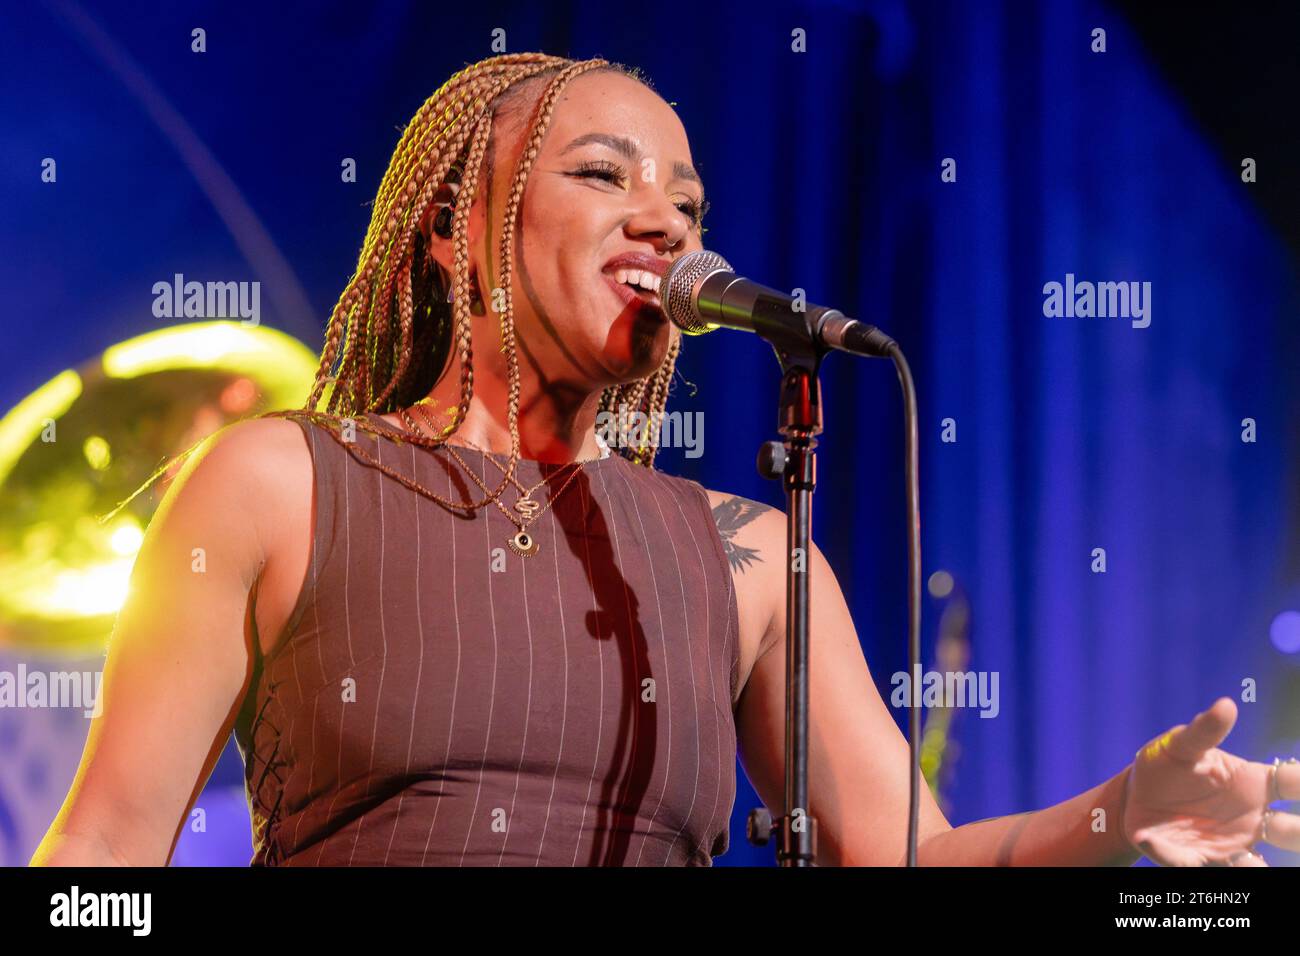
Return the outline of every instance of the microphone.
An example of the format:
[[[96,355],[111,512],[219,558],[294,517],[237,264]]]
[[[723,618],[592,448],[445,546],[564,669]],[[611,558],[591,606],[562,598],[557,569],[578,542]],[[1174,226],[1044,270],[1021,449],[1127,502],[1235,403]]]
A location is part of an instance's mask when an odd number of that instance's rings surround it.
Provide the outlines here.
[[[737,276],[724,258],[714,252],[703,250],[687,254],[672,264],[660,282],[659,299],[669,320],[686,334],[701,335],[721,327],[753,332],[762,336],[780,353],[806,352],[811,346],[819,354],[830,348],[867,357],[892,357],[897,343],[875,327],[844,316],[840,311],[803,302],[795,297]]]

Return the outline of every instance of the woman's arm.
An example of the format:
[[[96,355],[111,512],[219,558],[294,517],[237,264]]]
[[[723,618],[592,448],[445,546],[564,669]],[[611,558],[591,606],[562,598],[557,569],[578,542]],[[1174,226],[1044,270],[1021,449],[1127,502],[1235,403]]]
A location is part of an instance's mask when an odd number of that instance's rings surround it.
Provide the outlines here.
[[[275,515],[289,454],[307,455],[299,427],[282,419],[260,419],[230,426],[213,436],[188,459],[151,522],[132,571],[129,596],[117,618],[105,664],[102,714],[93,720],[78,770],[65,802],[32,859],[32,865],[166,865],[185,819],[228,739],[251,675],[249,595],[275,540],[268,516]]]
[[[809,682],[810,697],[808,782],[811,806],[806,808],[817,824],[817,858],[819,865],[895,865],[905,856],[908,801],[909,747],[876,688],[861,649],[848,608],[831,569],[815,544],[808,565],[812,595],[810,627]],[[743,518],[721,529],[730,547],[748,556],[745,561],[733,562],[733,577],[739,597],[742,632],[761,634],[757,655],[736,706],[736,723],[740,758],[746,773],[765,805],[778,814],[784,805],[786,527],[783,512],[747,501]],[[952,829],[927,787],[920,792],[919,842]],[[715,506],[730,496],[716,495]]]
[[[1124,792],[1130,769],[1126,768],[1112,778],[1078,796],[1043,810],[981,820],[935,834],[918,846],[918,865],[959,866],[1129,866],[1142,856],[1122,834]]]
[[[1271,802],[1300,799],[1300,761],[1272,766],[1243,759],[1219,748],[1237,720],[1234,700],[1224,697],[1186,724],[1177,726],[1146,743],[1124,771],[1080,795],[1044,810],[984,820],[952,828],[924,786],[920,794],[918,863],[925,865],[987,865],[1074,866],[1129,865],[1144,854],[1162,865],[1266,866],[1254,847],[1262,842],[1300,853],[1300,815],[1268,809]],[[810,689],[809,813],[817,820],[820,862],[843,865],[889,865],[905,863],[910,766],[907,742],[883,703],[866,665],[847,607],[832,570],[814,545],[809,568],[813,590],[809,681]],[[783,806],[785,674],[785,519],[781,512],[760,505],[740,526],[726,529],[730,547],[751,549],[733,573],[742,602],[742,627],[764,635],[736,711],[742,763],[768,807]]]
[[[834,573],[815,544],[809,565],[812,591],[810,670],[809,812],[818,822],[818,862],[827,865],[895,865],[905,862],[909,789],[909,747],[878,691],[863,655],[849,611]],[[954,829],[942,814],[927,786],[921,790],[918,860],[921,865],[1129,865],[1141,855],[1124,838],[1121,827],[1124,772],[1081,795],[1045,810],[975,822]],[[731,530],[731,545],[755,550],[760,555],[732,573],[749,613],[761,603],[765,631],[757,660],[747,680],[737,708],[737,727],[743,768],[768,807],[779,808],[783,805],[785,682],[785,515],[760,505],[761,514],[741,527]],[[1105,830],[1093,831],[1098,819],[1105,819]]]

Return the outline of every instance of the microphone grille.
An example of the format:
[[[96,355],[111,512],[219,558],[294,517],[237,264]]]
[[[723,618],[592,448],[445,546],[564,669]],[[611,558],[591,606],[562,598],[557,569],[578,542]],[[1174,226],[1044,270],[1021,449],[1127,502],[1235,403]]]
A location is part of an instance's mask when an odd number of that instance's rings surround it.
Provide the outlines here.
[[[665,313],[671,322],[687,334],[698,335],[714,330],[714,327],[701,318],[696,307],[697,290],[700,283],[709,276],[719,272],[733,272],[732,266],[722,257],[712,251],[700,250],[686,255],[674,262],[661,281],[660,300]]]

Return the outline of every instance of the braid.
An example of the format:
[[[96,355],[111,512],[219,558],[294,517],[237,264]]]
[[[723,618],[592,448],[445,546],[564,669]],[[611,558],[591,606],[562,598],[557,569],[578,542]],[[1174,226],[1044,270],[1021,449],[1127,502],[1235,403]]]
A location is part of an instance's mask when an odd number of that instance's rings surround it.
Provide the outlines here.
[[[651,467],[658,450],[658,441],[669,389],[675,370],[676,358],[680,351],[681,337],[675,336],[664,361],[656,372],[642,380],[617,386],[611,386],[602,396],[600,410],[617,413],[620,405],[646,416],[647,426],[641,436],[640,441],[629,447],[624,456],[635,463]]]
[[[660,433],[669,387],[675,367],[676,357],[680,350],[681,337],[677,336],[671,345],[665,360],[660,367],[650,378],[646,406],[649,422],[649,427],[645,443],[641,449],[641,460],[643,464],[652,465],[654,456],[658,449]]]
[[[254,417],[289,417],[317,422],[351,453],[415,491],[453,509],[471,512],[498,498],[513,476],[520,452],[518,428],[520,384],[512,294],[515,232],[529,175],[561,94],[574,77],[593,70],[613,70],[647,83],[638,72],[600,59],[576,61],[539,53],[504,54],[469,65],[452,76],[422,104],[404,130],[378,188],[356,269],[331,313],[313,386],[303,408],[267,412]],[[435,448],[445,444],[468,414],[473,394],[468,223],[496,115],[527,80],[552,76],[541,97],[508,195],[501,237],[500,314],[502,348],[507,357],[510,459],[501,483],[481,501],[465,503],[446,500],[372,457],[336,430],[342,421],[378,437]],[[437,436],[381,430],[364,416],[401,409],[430,393],[454,354],[460,365],[460,397],[453,422]],[[434,281],[421,229],[430,216],[434,197],[458,159],[464,162],[460,190],[452,220],[453,300],[449,311],[440,281]],[[679,345],[676,340],[660,368],[646,379],[605,389],[599,403],[603,411],[625,400],[661,417]],[[652,467],[658,434],[657,422],[651,438],[618,453],[637,463]],[[106,521],[200,445],[201,441],[159,467],[141,487],[100,520]]]
[[[501,233],[501,251],[502,347],[507,356],[508,384],[509,391],[507,415],[512,445],[506,478],[512,476],[519,453],[519,440],[517,423],[520,400],[520,385],[515,333],[512,291],[514,259],[514,236],[527,180],[561,92],[574,77],[590,70],[608,65],[605,61],[597,59],[575,63],[563,69],[549,84],[539,102],[530,137],[523,149],[514,181],[506,202]]]

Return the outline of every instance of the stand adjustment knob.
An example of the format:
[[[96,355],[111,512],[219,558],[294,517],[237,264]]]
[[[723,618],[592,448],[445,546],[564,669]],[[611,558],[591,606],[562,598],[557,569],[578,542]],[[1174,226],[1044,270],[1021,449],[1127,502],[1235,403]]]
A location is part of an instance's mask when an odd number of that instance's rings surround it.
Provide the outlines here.
[[[756,846],[766,846],[771,839],[773,831],[773,820],[770,810],[765,807],[758,807],[751,810],[747,818],[746,833],[748,842]]]
[[[784,474],[786,463],[786,450],[784,444],[779,441],[770,441],[763,444],[760,448],[757,459],[757,469],[760,475],[769,479],[775,479]]]

